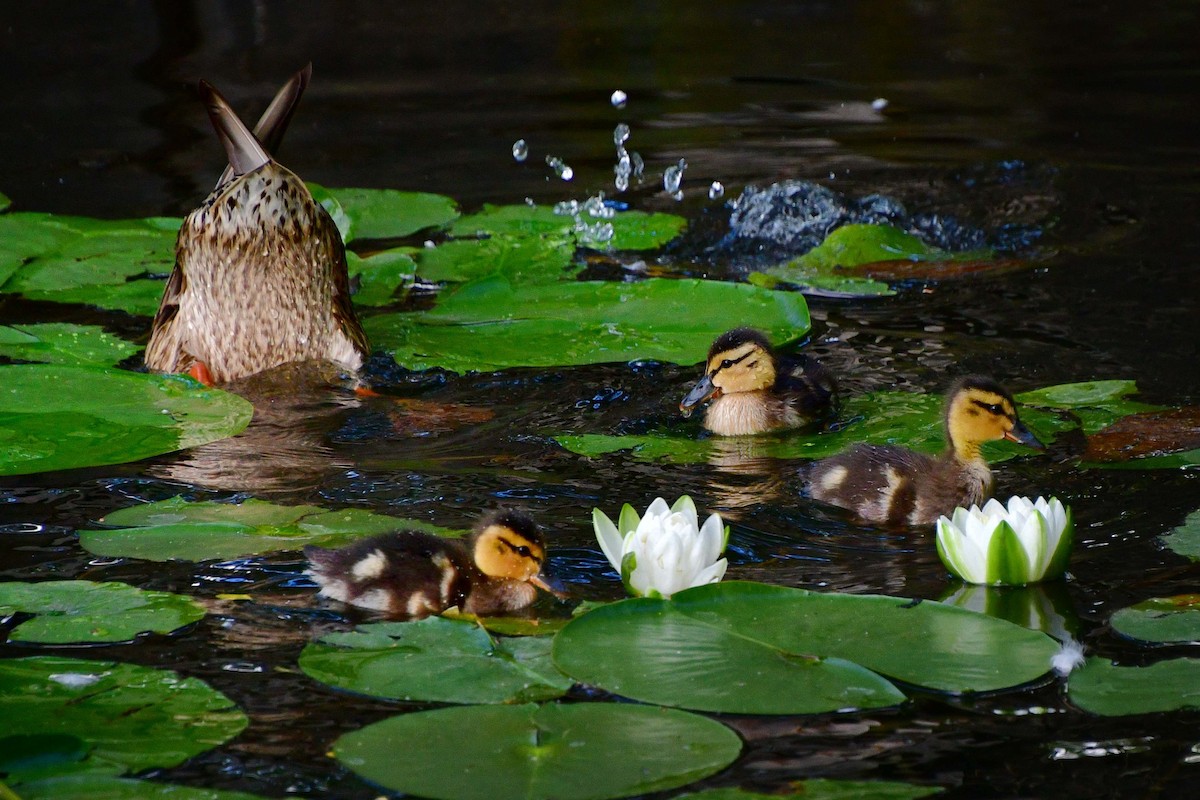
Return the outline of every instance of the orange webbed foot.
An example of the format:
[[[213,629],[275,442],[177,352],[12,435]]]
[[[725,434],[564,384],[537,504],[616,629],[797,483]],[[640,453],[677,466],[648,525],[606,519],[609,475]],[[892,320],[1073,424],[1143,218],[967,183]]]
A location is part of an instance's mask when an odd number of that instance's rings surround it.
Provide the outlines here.
[[[216,382],[206,365],[200,361],[195,361],[185,372],[185,373],[206,386],[214,386]]]

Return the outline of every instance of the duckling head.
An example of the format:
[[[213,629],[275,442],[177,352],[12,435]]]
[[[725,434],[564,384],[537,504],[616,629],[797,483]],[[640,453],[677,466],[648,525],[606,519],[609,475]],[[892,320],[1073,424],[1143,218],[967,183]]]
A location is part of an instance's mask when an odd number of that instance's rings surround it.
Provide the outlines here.
[[[552,586],[541,572],[546,558],[544,540],[536,523],[526,514],[512,510],[502,510],[485,517],[478,525],[472,537],[472,553],[477,568],[489,578],[527,582],[561,597],[561,592],[556,586]]]
[[[978,459],[983,442],[1005,439],[1038,449],[1046,448],[1020,420],[1011,394],[994,380],[980,376],[968,376],[957,381],[948,393],[945,418],[946,433],[952,449],[958,458],[965,461]]]
[[[753,328],[739,328],[724,333],[715,340],[709,351],[704,375],[680,403],[679,408],[685,417],[690,416],[695,407],[710,399],[716,399],[725,394],[756,392],[770,389],[776,381],[776,361],[769,342],[765,335]]]

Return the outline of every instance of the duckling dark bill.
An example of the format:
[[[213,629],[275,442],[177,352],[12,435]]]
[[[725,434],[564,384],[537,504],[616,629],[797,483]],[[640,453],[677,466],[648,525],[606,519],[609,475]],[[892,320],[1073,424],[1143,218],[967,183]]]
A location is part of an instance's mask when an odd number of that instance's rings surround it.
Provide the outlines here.
[[[418,531],[400,531],[372,537],[335,550],[309,546],[303,550],[311,565],[307,572],[321,587],[318,595],[399,618],[420,618],[455,608],[478,616],[508,613],[524,608],[536,600],[537,588],[560,594],[542,571],[547,557],[541,530],[527,514],[506,509],[484,517],[466,541],[445,539]]]

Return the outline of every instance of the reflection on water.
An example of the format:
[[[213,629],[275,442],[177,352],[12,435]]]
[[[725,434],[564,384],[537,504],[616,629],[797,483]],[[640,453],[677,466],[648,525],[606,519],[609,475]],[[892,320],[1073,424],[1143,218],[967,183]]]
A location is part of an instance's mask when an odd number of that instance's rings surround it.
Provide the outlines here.
[[[238,110],[262,107],[278,78],[312,58],[316,77],[284,155],[300,174],[327,185],[392,187],[451,194],[470,212],[483,203],[576,201],[613,188],[613,128],[626,122],[648,177],[618,196],[638,209],[679,211],[691,219],[690,250],[617,261],[592,258],[588,274],[620,281],[644,274],[742,276],[753,266],[735,254],[704,250],[728,232],[728,199],[787,180],[818,182],[847,198],[888,195],[912,213],[955,219],[1030,257],[1023,271],[938,281],[909,274],[893,298],[814,300],[811,351],[836,373],[847,395],[885,388],[939,393],[957,374],[992,373],[1016,390],[1093,378],[1136,378],[1148,403],[1196,405],[1197,236],[1195,9],[1187,3],[1122,6],[860,2],[829,4],[659,4],[529,3],[521,12],[453,0],[434,5],[369,3],[296,8],[283,4],[130,3],[126,15],[65,15],[44,4],[14,4],[0,33],[0,144],[7,157],[1,188],[21,209],[118,217],[186,212],[224,164],[186,82],[217,79]],[[674,405],[697,373],[691,365],[621,364],[470,375],[372,374],[379,396],[358,396],[336,376],[289,370],[234,388],[255,402],[256,419],[240,437],[146,463],[0,479],[0,578],[21,580],[83,577],[193,593],[214,612],[193,630],[100,654],[178,669],[209,681],[250,712],[253,725],[233,743],[164,775],[199,786],[365,800],[379,792],[345,775],[324,754],[336,736],[399,710],[394,704],[330,693],[293,672],[303,643],[350,618],[314,604],[294,552],[220,565],[95,559],[79,549],[74,533],[116,508],[180,494],[226,499],[241,494],[410,516],[458,528],[500,503],[526,507],[546,528],[556,569],[587,599],[616,599],[622,590],[594,543],[588,513],[685,495],[731,520],[730,576],[801,587],[937,598],[956,588],[937,559],[930,532],[871,529],[800,497],[799,463],[763,457],[753,440],[719,442],[709,464],[638,463],[621,453],[585,459],[558,448],[551,434],[643,431],[679,425]],[[744,758],[710,783],[774,791],[807,777],[890,778],[948,787],[948,798],[1189,796],[1196,726],[1186,714],[1104,721],[1071,709],[1056,684],[1008,698],[918,697],[905,709],[833,718],[727,718],[748,740]],[[1020,612],[1043,620],[1057,614],[1094,655],[1145,658],[1105,628],[1111,611],[1145,598],[1194,590],[1196,569],[1154,543],[1200,504],[1197,471],[1111,472],[1038,457],[998,465],[997,484],[1019,495],[1052,492],[1075,508],[1078,544],[1069,579]],[[148,319],[0,296],[0,315],[6,320],[94,322],[131,338],[146,334]],[[656,177],[686,161],[677,202]],[[572,167],[571,183],[551,177],[546,152]],[[2,658],[29,651],[0,644]],[[513,160],[517,139],[532,157]]]

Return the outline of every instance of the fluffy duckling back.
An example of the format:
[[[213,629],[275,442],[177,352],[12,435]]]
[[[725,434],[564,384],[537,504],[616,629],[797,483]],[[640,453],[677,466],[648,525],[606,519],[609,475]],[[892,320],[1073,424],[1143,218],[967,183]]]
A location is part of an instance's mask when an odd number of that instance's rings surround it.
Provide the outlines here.
[[[1006,439],[1040,449],[1044,447],[1020,421],[1013,398],[1002,386],[987,377],[971,376],[957,381],[948,392],[944,417],[948,448],[941,456],[933,457],[900,447],[857,444],[843,452],[814,464],[809,475],[810,494],[814,499],[852,510],[865,520],[893,525],[921,525],[934,523],[939,516],[952,514],[954,507],[981,504],[992,494],[993,476],[980,451],[983,442]]]
[[[704,375],[680,403],[680,411],[689,417],[695,407],[711,399],[703,420],[704,428],[720,435],[747,435],[798,427],[829,411],[836,394],[836,384],[831,374],[814,359],[802,355],[792,358],[781,358],[774,353],[767,338],[760,332],[751,328],[738,328],[723,334],[715,340],[708,354]]]
[[[466,541],[446,539],[418,531],[400,531],[372,537],[335,550],[309,545],[303,550],[311,565],[307,572],[321,587],[318,595],[401,618],[420,618],[454,608],[477,615],[501,614],[525,608],[536,599],[536,586],[553,592],[541,574],[546,555],[542,534],[529,515],[506,509],[485,517]]]
[[[200,91],[230,163],[216,189],[182,223],[176,246],[176,260],[153,323],[144,361],[150,369],[165,372],[188,372],[206,383],[224,383],[286,363],[307,360],[330,361],[349,371],[358,370],[370,348],[351,304],[345,250],[336,225],[297,176],[273,160],[268,150],[276,147],[310,76],[310,68],[297,73],[280,91],[252,134],[216,89],[201,81]]]

